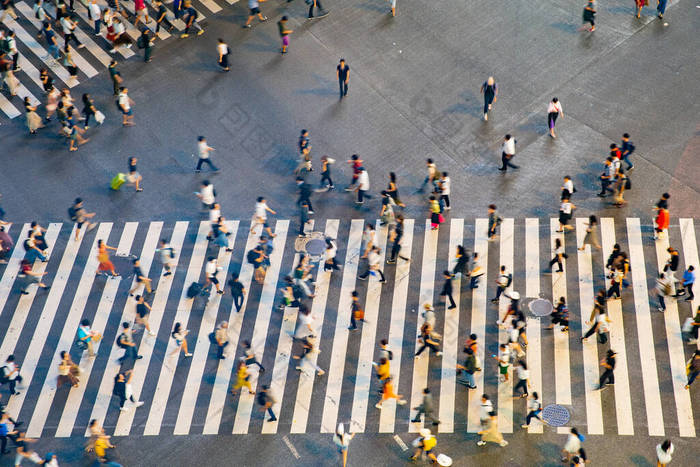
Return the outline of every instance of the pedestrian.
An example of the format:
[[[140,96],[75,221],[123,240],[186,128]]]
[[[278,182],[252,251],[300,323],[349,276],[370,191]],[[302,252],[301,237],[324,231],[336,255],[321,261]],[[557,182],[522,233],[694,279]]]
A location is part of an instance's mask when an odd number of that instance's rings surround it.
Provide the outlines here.
[[[254,249],[249,251],[247,255],[247,259],[254,267],[254,276],[256,281],[261,284],[264,283],[267,267],[267,259],[262,245],[257,245]]]
[[[11,452],[7,448],[7,444],[8,438],[15,438],[18,434],[16,423],[12,421],[12,420],[7,413],[3,413],[0,417],[0,426],[1,454],[8,454]],[[10,422],[13,423],[13,428],[11,431],[8,426]]]
[[[523,320],[513,318],[511,321],[511,328],[508,332],[508,340],[509,346],[513,351],[517,352],[517,357],[521,358],[525,356],[525,353],[520,344],[519,341],[521,335],[521,331],[524,330],[525,320]],[[526,342],[526,336],[524,341]]]
[[[499,369],[499,380],[502,382],[507,382],[509,379],[510,357],[510,352],[506,344],[499,344],[499,350],[497,355],[492,355],[493,358],[497,360]]]
[[[200,173],[203,164],[207,164],[213,172],[218,172],[219,170],[211,161],[210,157],[210,153],[216,149],[208,146],[205,136],[198,136],[198,161],[197,165],[195,169],[195,173]]]
[[[477,443],[478,446],[484,446],[488,442],[498,443],[500,447],[504,447],[508,445],[508,441],[505,440],[502,435],[498,429],[498,425],[497,414],[495,411],[491,411],[489,415],[488,424],[485,429],[478,432],[481,438]]]
[[[309,210],[309,214],[314,214],[312,204],[310,198],[313,190],[309,184],[301,177],[297,177],[297,187],[299,191],[299,197],[297,201],[297,205],[301,206],[303,202],[307,203]]]
[[[89,357],[94,357],[95,353],[93,347],[93,341],[98,342],[102,336],[98,332],[91,329],[90,325],[90,321],[87,319],[83,319],[78,329],[78,339],[85,345],[85,349],[87,349]]]
[[[613,205],[619,208],[623,206],[626,202],[624,199],[624,193],[626,189],[631,186],[631,182],[628,176],[624,173],[624,169],[620,168],[618,171],[618,177],[615,184],[615,193]]]
[[[556,121],[559,115],[564,119],[564,115],[561,104],[556,96],[554,97],[548,105],[548,110],[547,108],[548,116],[547,118],[548,122],[549,133],[552,138],[556,138],[556,135],[554,131]]]
[[[527,407],[528,411],[525,424],[520,426],[525,429],[529,428],[530,423],[533,418],[537,418],[540,422],[544,423],[540,415],[542,411],[542,405],[539,399],[538,393],[535,390],[530,397],[527,402]]]
[[[435,163],[432,158],[428,158],[426,161],[427,174],[421,186],[416,193],[423,193],[429,182],[432,186],[432,192],[435,193],[437,192],[437,183],[440,176],[440,172],[438,171]]]
[[[430,429],[426,428],[422,428],[419,430],[420,438],[416,439],[413,444],[415,448],[414,453],[409,460],[413,461],[417,460],[420,455],[426,454],[433,464],[437,464],[437,458],[433,452],[437,443],[436,438],[431,433]]]
[[[132,385],[133,373],[133,369],[130,369],[125,372],[119,372],[115,377],[113,392],[120,400],[120,411],[128,411],[129,409],[125,404],[127,400],[133,403],[135,409],[141,406],[145,403],[134,398]],[[97,454],[98,451],[96,445],[95,450]]]
[[[160,252],[160,256],[161,262],[165,271],[163,275],[164,277],[168,276],[172,274],[172,269],[176,266],[175,257],[175,249],[171,247],[165,238],[162,238],[159,243],[160,243],[159,248],[155,251]]]
[[[113,86],[113,94],[115,97],[119,95],[120,86],[123,82],[123,78],[122,78],[120,73],[117,69],[117,62],[112,59],[108,67],[110,76]]]
[[[142,49],[144,49],[144,62],[147,63],[151,62],[152,51],[154,47],[155,39],[151,34],[151,32],[148,28],[144,28],[141,33],[137,41],[137,46]],[[142,2],[144,0],[139,0]],[[138,22],[138,16],[137,19]]]
[[[359,293],[354,289],[351,293],[352,300],[350,317],[351,325],[347,328],[350,330],[357,330],[357,321],[365,322],[364,315],[364,311],[360,305],[359,300]]]
[[[278,28],[282,43],[281,50],[282,55],[287,53],[287,49],[289,45],[289,35],[294,32],[286,26],[288,22],[288,18],[285,14],[278,22]]]
[[[151,21],[148,15],[148,11],[144,0],[134,0],[135,19],[133,24],[135,28],[141,20],[145,25]]]
[[[351,181],[351,184],[346,187],[344,191],[354,191],[356,187],[360,172],[360,168],[361,168],[364,161],[356,154],[353,154],[350,160],[346,161],[352,166],[353,173]]]
[[[440,196],[439,200],[441,207],[445,210],[451,210],[450,200],[449,196],[451,191],[451,180],[447,172],[442,172],[442,176],[439,181],[438,184],[440,192]]]
[[[243,28],[251,28],[251,23],[255,16],[257,16],[261,23],[267,20],[267,17],[263,16],[261,12],[259,3],[267,0],[248,0],[248,6],[250,12],[246,22],[243,26]]]
[[[381,261],[381,250],[378,246],[374,246],[369,253],[368,258],[368,267],[366,271],[362,274],[357,277],[361,280],[367,280],[370,275],[375,276],[378,274],[380,277],[380,283],[385,283],[386,281],[384,274],[380,267]]]
[[[189,37],[190,28],[194,27],[197,31],[197,36],[203,35],[204,30],[201,26],[197,20],[199,14],[196,9],[192,6],[190,0],[184,0],[184,15],[185,29],[183,33],[180,37],[185,38]]]
[[[52,29],[51,21],[44,21],[43,26],[43,31],[48,47],[48,52],[52,55],[54,59],[58,60],[60,57],[60,51],[58,41],[56,36],[56,32]]]
[[[690,265],[683,274],[682,279],[682,289],[677,292],[677,296],[688,294],[684,301],[690,301],[694,300],[693,285],[694,285],[695,277],[694,266]]]
[[[395,17],[396,9],[396,1],[398,0],[389,0],[389,1],[391,5],[391,13],[392,17]]]
[[[455,309],[456,305],[452,296],[453,289],[452,280],[452,276],[449,270],[445,270],[443,273],[443,277],[445,280],[442,290],[440,294],[441,297],[447,297],[451,303],[447,310]]]
[[[455,258],[456,262],[452,272],[453,277],[460,273],[460,276],[465,276],[469,275],[469,263],[471,255],[462,245],[457,245],[456,249]]]
[[[488,119],[488,112],[492,109],[492,105],[497,101],[498,87],[494,80],[493,76],[489,76],[486,82],[483,83],[481,89],[481,93],[484,94],[484,105],[483,110],[484,120],[487,121]]]
[[[595,31],[595,17],[596,13],[595,0],[589,0],[583,10],[583,16],[582,14],[583,22],[583,26],[579,27],[579,31],[584,30],[591,32]],[[590,26],[586,26],[586,22],[590,24]]]
[[[579,251],[583,251],[586,245],[591,245],[600,251],[601,247],[597,238],[598,236],[597,231],[598,225],[598,221],[596,215],[590,215],[588,222],[586,225],[586,233],[582,245],[578,249]]]
[[[392,244],[390,257],[386,260],[387,264],[394,264],[398,258],[403,260],[409,263],[410,258],[400,255],[401,247],[401,243],[404,233],[404,218],[403,214],[396,214],[396,222],[389,234],[389,240]]]
[[[602,197],[606,197],[608,191],[614,194],[614,190],[611,186],[614,182],[617,175],[617,171],[615,166],[613,163],[613,157],[607,157],[604,163],[604,168],[603,172],[600,177],[601,183],[601,192],[596,195]]]
[[[423,305],[424,310],[422,316],[424,319],[424,323],[427,323],[434,330],[436,323],[436,317],[433,308],[428,302]]]
[[[620,267],[616,267],[612,273],[609,277],[611,282],[610,283],[610,287],[607,292],[606,295],[608,299],[614,296],[614,299],[621,299],[621,289],[622,281],[624,277],[624,272]]]
[[[0,376],[4,382],[3,384],[8,384],[9,386],[10,395],[19,395],[20,393],[16,389],[17,384],[21,384],[23,379],[20,374],[20,370],[19,366],[15,362],[15,356],[11,353],[7,358],[5,364],[0,370],[2,373]]]
[[[490,301],[493,303],[498,303],[500,297],[510,285],[512,282],[512,273],[507,273],[506,266],[501,264],[499,276],[498,276],[495,281],[497,285],[496,296]]]
[[[381,190],[382,201],[380,215],[379,214],[380,222],[380,226],[389,226],[390,229],[395,223],[395,217],[394,206],[396,206],[393,200],[386,190]]]
[[[688,377],[687,384],[683,387],[687,390],[689,390],[691,385],[700,374],[700,349],[694,351],[694,353],[691,357],[686,364],[686,369]],[[698,323],[698,316],[700,312],[696,315],[696,319],[695,323]],[[697,329],[698,324],[694,325]],[[697,330],[695,335],[697,336]],[[697,337],[695,338],[697,341]]]
[[[564,233],[567,231],[572,230],[575,228],[568,224],[572,217],[572,212],[576,207],[568,198],[564,198],[560,204],[559,213],[559,229],[555,232],[560,233]]]
[[[670,220],[670,216],[669,212],[667,208],[660,208],[658,212],[657,216],[655,220],[655,227],[654,240],[658,240],[666,236],[666,232],[669,226]]]
[[[477,252],[474,252],[472,258],[471,264],[471,268],[469,272],[470,282],[470,289],[478,288],[479,284],[479,280],[482,275],[484,275],[484,271],[480,265],[480,258]]]
[[[374,224],[368,223],[364,229],[362,237],[363,253],[361,257],[362,259],[367,258],[370,252],[376,243],[376,230]]]
[[[561,326],[560,330],[563,332],[568,332],[569,327],[568,312],[568,308],[566,304],[566,298],[562,296],[557,303],[551,315],[551,325],[543,329],[549,330],[553,329],[555,325]]]
[[[251,367],[254,364],[258,366],[260,373],[265,372],[265,368],[256,358],[255,352],[252,348],[250,341],[244,340],[242,344],[243,346],[243,350],[244,354],[242,358],[247,368]]]
[[[427,348],[431,349],[439,358],[443,354],[440,350],[439,347],[441,336],[437,333],[433,331],[433,327],[427,322],[421,326],[421,333],[419,339],[422,344],[415,355],[416,358]]]
[[[405,204],[401,201],[399,197],[398,190],[396,182],[396,174],[393,172],[389,172],[389,182],[386,190],[389,195],[393,199],[394,203],[403,208],[405,208]]]
[[[114,266],[109,257],[108,249],[116,252],[117,248],[109,246],[102,239],[98,239],[98,252],[97,256],[99,264],[97,271],[97,275],[105,274],[110,273],[112,277],[116,277],[121,276],[116,271]]]
[[[185,357],[190,357],[193,355],[188,352],[188,349],[186,337],[190,330],[183,330],[180,322],[176,322],[172,331],[171,336],[175,341],[176,345],[176,349],[171,353],[171,357],[177,354],[183,349]]]
[[[521,398],[527,398],[529,394],[528,388],[532,387],[529,380],[529,370],[527,369],[527,365],[523,359],[517,361],[516,370],[518,378],[518,382],[513,389],[516,394],[516,398],[519,390],[522,389],[523,393],[518,396]]]
[[[667,253],[669,253],[669,258],[666,262],[664,267],[664,271],[667,272],[669,277],[673,283],[677,282],[679,281],[675,278],[675,274],[678,270],[680,261],[680,257],[679,253],[676,249],[672,247],[667,247]]]
[[[143,358],[144,357],[138,354],[137,349],[137,345],[133,339],[132,331],[128,322],[122,322],[122,333],[118,336],[117,345],[125,351],[124,355],[120,358],[118,360],[119,363],[123,363],[127,358],[131,358],[135,361]]]
[[[550,261],[548,265],[549,269],[552,270],[555,263],[558,265],[558,270],[555,272],[562,273],[563,271],[563,260],[569,256],[565,253],[565,249],[563,246],[560,238],[556,238],[555,243],[554,256]]]
[[[297,371],[303,371],[303,363],[306,362],[314,369],[313,375],[323,376],[326,372],[318,366],[311,358],[312,355],[320,353],[317,347],[317,339],[311,334],[300,339],[302,344],[301,354],[292,356],[294,359],[299,360],[299,364],[295,367]],[[304,316],[310,316],[309,312],[301,315]],[[304,311],[308,311],[307,307]]]
[[[135,103],[128,95],[128,89],[123,86],[119,88],[118,105],[122,113],[123,118],[122,122],[123,126],[133,126],[133,112],[131,106]]]
[[[320,160],[322,165],[321,171],[321,175],[320,188],[316,191],[320,192],[327,191],[331,190],[335,188],[331,176],[331,165],[335,163],[335,160],[326,155],[323,155]]]
[[[493,412],[493,404],[487,394],[482,394],[480,401],[480,410],[479,414],[481,427],[485,428],[489,425],[491,412]]]
[[[350,69],[346,63],[344,58],[341,58],[337,67],[337,73],[336,73],[339,84],[340,94],[340,99],[347,96],[348,90],[349,73]]]
[[[634,165],[630,162],[629,157],[635,150],[635,146],[630,140],[630,136],[628,133],[624,133],[622,137],[622,142],[620,150],[621,150],[621,160],[627,163],[627,171],[630,171],[634,169]],[[642,0],[647,1],[649,0]]]
[[[95,441],[94,446],[94,451],[98,462],[106,466],[116,467],[120,467],[122,465],[110,460],[114,457],[108,454],[107,449],[115,449],[115,447],[109,440],[109,436],[103,433],[99,435]]]
[[[307,2],[310,6],[309,9],[308,18],[310,19],[314,17],[313,12],[315,7],[318,10],[316,18],[324,17],[328,15],[328,11],[324,10],[319,0],[307,0]]]
[[[397,405],[404,405],[408,402],[402,396],[397,394],[394,389],[393,380],[391,376],[387,375],[385,378],[381,379],[382,383],[382,397],[380,401],[374,406],[380,410],[383,406],[384,401],[392,398],[397,400]]]
[[[77,28],[77,24],[72,17],[72,12],[68,15],[60,17],[60,23],[64,37],[64,47],[68,44],[71,38],[78,48],[82,48],[85,47],[84,44],[80,43],[77,39],[75,35],[75,29]]]
[[[137,169],[137,165],[138,159],[135,157],[130,157],[129,160],[128,172],[127,179],[129,183],[134,185],[136,192],[141,192],[144,190],[140,186],[140,184],[142,177]]]
[[[564,176],[564,180],[563,184],[561,188],[561,198],[562,202],[565,198],[571,199],[576,190],[574,186],[570,175]]]
[[[360,167],[360,170],[357,181],[357,187],[356,189],[357,193],[357,197],[356,204],[360,205],[364,203],[364,198],[371,198],[372,196],[368,194],[370,187],[370,182],[368,174],[364,167]]]
[[[274,398],[271,393],[269,385],[262,385],[261,390],[257,392],[257,401],[263,411],[267,411],[270,416],[270,418],[266,421],[271,422],[277,421],[277,418],[272,409],[272,406],[277,402]]]
[[[141,325],[147,331],[149,335],[153,336],[157,335],[151,330],[149,320],[148,318],[151,310],[151,306],[147,303],[142,295],[138,295],[135,297],[136,305],[136,309],[135,324],[132,331],[137,331],[136,324]]]
[[[422,402],[419,406],[414,408],[417,412],[415,416],[411,421],[413,423],[421,423],[421,415],[424,415],[425,421],[431,420],[433,426],[438,426],[440,422],[434,415],[434,407],[432,395],[430,389],[426,387],[422,392],[423,393]]]
[[[612,349],[608,349],[605,360],[604,358],[600,363],[600,366],[604,368],[604,371],[600,378],[598,387],[595,389],[600,390],[607,388],[607,383],[614,384],[614,372],[616,361],[615,357],[616,353]]]
[[[13,439],[16,449],[15,462],[15,466],[20,466],[23,459],[27,459],[35,464],[43,464],[43,461],[39,455],[34,451],[30,450],[26,443],[35,443],[37,441],[34,439],[27,438],[25,432],[19,432]]]
[[[657,10],[659,19],[663,19],[663,15],[665,14],[665,10],[667,5],[667,0],[658,0]]]
[[[243,304],[246,291],[245,287],[243,285],[239,280],[239,273],[232,273],[228,285],[230,286],[234,304],[237,312],[240,312]]]
[[[256,201],[253,219],[250,231],[252,234],[259,225],[263,225],[263,231],[266,231],[270,237],[274,238],[277,235],[272,232],[270,227],[267,221],[267,213],[276,214],[276,211],[273,210],[268,206],[266,198],[262,196],[259,196]]]
[[[341,422],[338,426],[334,435],[333,441],[341,455],[342,461],[342,466],[346,467],[347,461],[348,449],[350,441],[354,436],[354,433],[346,434],[345,435],[344,426]]]
[[[469,389],[477,389],[476,383],[474,378],[474,374],[477,370],[478,366],[475,354],[472,348],[465,348],[463,350],[466,355],[464,365],[457,365],[458,374],[464,375],[464,379],[458,379],[457,382],[465,385]]]
[[[503,220],[498,213],[497,208],[495,204],[490,204],[488,207],[488,241],[495,241],[498,237],[498,230]]]
[[[157,9],[156,22],[157,23],[155,32],[156,36],[159,32],[161,27],[161,24],[166,27],[168,32],[170,32],[174,29],[174,25],[170,21],[168,18],[168,12],[167,8],[163,4],[161,0],[154,0],[152,3],[155,9]]]
[[[520,167],[513,164],[512,161],[515,155],[515,147],[517,140],[509,134],[506,134],[502,146],[502,167],[498,170],[505,172],[509,166],[514,169],[518,169]]]
[[[88,130],[91,117],[94,118],[100,125],[104,120],[104,116],[100,111],[101,117],[96,116],[99,112],[95,106],[94,101],[90,95],[86,93],[82,94],[83,109],[82,114],[84,118],[84,130]],[[102,119],[101,121],[98,119]]]
[[[217,62],[222,71],[229,72],[230,70],[229,63],[229,59],[230,49],[229,47],[222,38],[218,39],[217,49],[218,57]]]
[[[568,435],[564,446],[561,452],[562,457],[560,462],[567,463],[571,462],[572,457],[578,454],[582,449],[582,443],[584,439],[583,435],[581,435],[575,427],[572,427]]]
[[[431,230],[437,230],[440,224],[444,222],[444,218],[442,215],[440,205],[435,196],[431,195],[429,198],[429,210],[430,214]]]
[[[14,243],[11,237],[7,233],[4,225],[0,225],[0,264],[8,264],[7,258],[14,246]],[[2,224],[1,220],[0,224]]]
[[[140,266],[140,261],[137,257],[132,260],[133,273],[134,275],[134,285],[129,291],[129,295],[133,297],[133,292],[137,290],[143,284],[146,293],[151,294],[153,291],[152,286],[151,288],[152,281],[143,271]]]
[[[244,361],[240,360],[237,367],[236,377],[236,381],[235,385],[231,389],[231,393],[235,395],[235,393],[243,387],[246,387],[248,393],[252,395],[256,393],[253,391],[252,386],[250,382],[250,375],[248,371]]]
[[[649,0],[635,0],[636,12],[636,18],[640,18],[641,12],[644,6],[648,6],[649,2]]]

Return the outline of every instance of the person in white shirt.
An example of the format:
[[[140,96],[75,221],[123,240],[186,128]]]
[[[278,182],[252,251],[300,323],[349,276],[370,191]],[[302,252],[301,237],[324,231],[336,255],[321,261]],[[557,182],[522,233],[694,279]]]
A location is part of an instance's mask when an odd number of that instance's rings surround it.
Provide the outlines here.
[[[75,36],[74,31],[77,27],[77,23],[69,16],[62,16],[60,22],[62,28],[64,36],[64,46],[68,44],[70,39],[74,40],[73,41],[79,49],[85,46],[79,42]]]
[[[560,225],[559,230],[555,231],[558,233],[562,233],[567,230],[572,230],[575,228],[567,223],[572,219],[572,211],[577,207],[571,203],[568,198],[564,198],[560,205],[559,214],[559,223]]]
[[[264,230],[266,230],[269,236],[273,238],[277,236],[274,234],[268,224],[267,219],[267,213],[276,214],[276,212],[269,207],[265,198],[261,196],[257,198],[257,201],[255,205],[255,211],[253,219],[253,223],[251,227],[250,232],[254,232],[258,225],[262,225]]]
[[[435,328],[436,320],[434,311],[431,305],[427,303],[425,304],[424,305],[424,310],[423,314],[424,322],[430,325],[433,329]]]
[[[364,198],[371,198],[372,196],[368,194],[370,187],[370,183],[368,174],[365,168],[361,166],[360,171],[358,178],[358,181],[356,190],[358,194],[356,204],[364,204]]]
[[[517,393],[521,388],[523,392],[519,397],[524,398],[528,397],[529,393],[528,388],[530,387],[529,376],[529,371],[526,364],[524,360],[519,360],[516,367],[516,371],[518,379],[518,382],[514,388],[514,392]]]
[[[527,408],[528,412],[526,418],[526,423],[520,426],[523,428],[528,428],[532,418],[538,418],[542,423],[542,419],[540,416],[542,409],[542,405],[539,400],[539,396],[536,391],[532,393],[532,397],[528,399],[527,404]]]
[[[94,33],[96,36],[100,36],[101,20],[101,8],[97,2],[97,0],[92,0],[88,7],[88,10],[90,14],[90,18],[94,21]]]
[[[22,382],[22,378],[19,373],[19,367],[15,363],[15,356],[11,354],[7,358],[3,369],[4,373],[3,377],[7,380],[7,384],[9,384],[10,394],[13,395],[19,395],[19,393],[16,389],[16,384]]]
[[[229,72],[230,70],[228,59],[229,51],[229,46],[225,43],[223,39],[219,38],[217,47],[218,59],[218,64],[222,71]]]
[[[361,280],[367,280],[370,274],[373,275],[379,275],[382,283],[386,282],[383,272],[380,268],[381,260],[381,249],[375,245],[371,250],[368,255],[368,267],[367,271],[359,276],[357,277]]]
[[[555,124],[558,116],[564,117],[563,111],[561,105],[557,97],[554,97],[548,105],[548,110],[547,108],[548,116],[548,125],[551,138],[556,138],[554,131]]]
[[[502,167],[498,170],[506,172],[508,167],[515,169],[520,168],[511,162],[515,155],[515,145],[517,141],[510,134],[506,134],[502,146]]]
[[[128,95],[128,89],[125,87],[120,87],[120,92],[118,98],[118,104],[123,116],[123,126],[133,126],[133,113],[131,107],[133,101]]]
[[[376,230],[373,223],[368,223],[363,233],[362,238],[362,243],[364,246],[362,258],[367,258],[369,253],[374,246],[376,242]]]
[[[447,172],[442,172],[442,176],[439,182],[440,192],[440,203],[444,205],[444,210],[450,210],[451,208],[449,196],[451,187],[451,180]]]
[[[175,252],[173,248],[169,245],[166,239],[162,239],[161,238],[159,248],[155,251],[160,252],[161,258],[161,262],[165,271],[163,275],[164,277],[168,276],[172,274],[172,268],[174,268],[176,264],[175,257]]]
[[[213,283],[217,291],[217,293],[223,295],[225,291],[221,289],[219,281],[217,277],[218,272],[222,269],[218,265],[217,260],[214,256],[210,256],[205,266],[205,271],[206,279],[205,288]]]
[[[482,427],[487,426],[490,420],[490,414],[493,410],[493,404],[487,394],[483,394],[481,398],[480,410],[479,412],[480,420]]]
[[[656,446],[656,450],[658,467],[664,467],[671,462],[673,453],[675,449],[673,444],[668,438],[661,443]]]
[[[195,169],[195,173],[200,173],[202,166],[204,163],[208,164],[212,171],[217,172],[220,170],[210,161],[210,152],[216,150],[208,145],[204,136],[198,136],[198,161],[197,165]]]
[[[337,254],[337,245],[334,239],[327,237],[326,240],[326,248],[324,254],[324,271],[335,270],[340,270],[341,268],[337,263],[335,258]]]
[[[203,180],[200,189],[200,191],[195,194],[201,200],[204,209],[209,210],[214,206],[216,193],[214,189],[213,184],[208,180]]]
[[[564,176],[564,180],[563,184],[561,188],[561,200],[563,201],[565,198],[570,199],[575,191],[575,189],[570,175]]]

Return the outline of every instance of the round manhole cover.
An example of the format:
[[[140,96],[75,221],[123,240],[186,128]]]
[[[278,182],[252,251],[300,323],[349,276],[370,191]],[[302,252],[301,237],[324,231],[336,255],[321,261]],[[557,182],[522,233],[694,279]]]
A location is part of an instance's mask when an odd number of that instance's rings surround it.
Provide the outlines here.
[[[552,404],[545,407],[542,412],[542,417],[545,422],[551,426],[555,426],[557,427],[566,425],[570,419],[570,414],[568,410],[564,407],[560,405],[556,404]]]
[[[530,302],[528,305],[529,310],[533,315],[541,317],[550,315],[552,313],[553,309],[552,303],[548,300],[540,298]]]
[[[324,253],[325,249],[326,243],[323,239],[318,239],[312,238],[306,243],[305,248],[306,252],[310,255],[315,256],[320,256]]]

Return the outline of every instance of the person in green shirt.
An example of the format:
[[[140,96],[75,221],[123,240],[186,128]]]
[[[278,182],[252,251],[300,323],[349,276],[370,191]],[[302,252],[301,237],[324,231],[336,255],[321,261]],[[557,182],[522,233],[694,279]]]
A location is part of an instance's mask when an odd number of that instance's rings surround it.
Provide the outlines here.
[[[283,54],[287,53],[287,48],[289,45],[289,36],[293,31],[287,28],[288,17],[284,15],[278,23],[279,33],[282,39],[282,44],[281,53]]]

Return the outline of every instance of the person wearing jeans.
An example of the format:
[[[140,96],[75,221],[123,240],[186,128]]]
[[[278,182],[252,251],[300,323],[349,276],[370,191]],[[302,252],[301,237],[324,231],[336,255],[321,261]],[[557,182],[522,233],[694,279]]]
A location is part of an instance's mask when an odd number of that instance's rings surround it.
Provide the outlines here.
[[[346,96],[348,92],[349,67],[346,63],[344,58],[341,58],[338,66],[337,67],[337,77],[339,82],[340,94],[340,99]]]
[[[605,369],[599,380],[599,384],[597,389],[604,389],[607,383],[614,384],[614,378],[615,358],[616,352],[610,349],[607,351],[607,355],[605,359],[601,361],[600,366],[604,367]]]
[[[317,12],[319,17],[325,16],[327,13],[323,8],[320,2],[320,0],[309,0],[311,1],[308,15],[308,18],[312,18],[314,17],[313,13],[314,7],[316,7],[318,11]]]
[[[456,382],[466,385],[470,389],[476,389],[476,383],[474,377],[474,373],[477,369],[477,362],[472,348],[465,348],[464,351],[466,355],[466,359],[463,366],[458,364],[457,365],[457,370],[462,370],[462,374],[465,380],[459,380]]]
[[[526,418],[526,423],[520,426],[523,428],[528,428],[532,418],[538,418],[542,423],[542,419],[540,416],[542,409],[541,403],[537,392],[533,392],[531,397],[528,401],[527,405],[528,411]]]
[[[217,359],[225,359],[224,353],[225,347],[229,344],[228,339],[228,323],[224,320],[217,328],[215,332],[215,337],[217,345]]]

